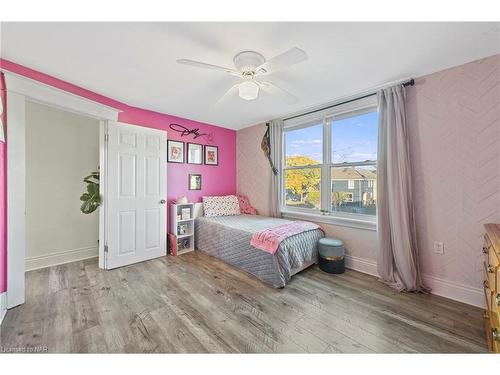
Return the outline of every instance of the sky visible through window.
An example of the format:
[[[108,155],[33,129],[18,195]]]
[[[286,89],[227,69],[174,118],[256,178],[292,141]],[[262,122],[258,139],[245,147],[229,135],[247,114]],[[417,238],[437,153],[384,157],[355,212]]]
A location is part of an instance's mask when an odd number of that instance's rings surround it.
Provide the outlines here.
[[[332,163],[355,162],[377,159],[377,111],[332,122]],[[292,131],[286,133],[286,156],[307,156],[322,164],[322,146],[323,148],[322,136],[323,132],[322,123],[314,126],[303,129]]]
[[[291,131],[286,133],[286,156],[287,158],[295,156],[304,156],[309,157],[319,163],[322,163],[323,141],[322,143],[323,135],[323,126],[321,122],[320,124],[302,129]]]
[[[370,160],[373,161],[377,159],[377,112],[372,112],[332,122],[331,140],[332,148],[332,163],[355,162]]]

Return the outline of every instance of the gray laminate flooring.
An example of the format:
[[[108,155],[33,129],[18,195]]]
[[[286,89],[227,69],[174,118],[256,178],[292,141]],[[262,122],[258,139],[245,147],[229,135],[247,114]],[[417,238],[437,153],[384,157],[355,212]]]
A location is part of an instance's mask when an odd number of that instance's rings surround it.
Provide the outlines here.
[[[197,252],[176,257],[165,257],[109,271],[99,270],[96,258],[28,272],[26,277],[27,293],[25,304],[8,311],[1,328],[1,348],[3,352],[24,351],[70,352],[193,353],[400,353],[487,352],[481,309],[432,295],[397,293],[371,276],[349,270],[341,275],[327,275],[314,266],[293,277],[284,289],[274,289],[247,274],[216,259]]]

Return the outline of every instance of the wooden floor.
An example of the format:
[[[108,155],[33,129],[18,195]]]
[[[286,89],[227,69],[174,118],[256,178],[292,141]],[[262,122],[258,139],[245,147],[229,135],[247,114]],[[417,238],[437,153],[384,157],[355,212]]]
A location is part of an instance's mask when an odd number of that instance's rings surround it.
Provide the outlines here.
[[[481,309],[430,295],[396,293],[370,276],[349,270],[343,275],[327,275],[314,266],[296,275],[284,289],[273,289],[254,278],[214,258],[196,252],[176,257],[166,257],[110,271],[99,270],[95,259],[33,271],[27,274],[27,303],[8,312],[1,327],[2,352],[34,347],[51,352],[153,352],[223,353],[228,352],[253,353],[306,353],[341,352],[348,353],[439,352],[486,352]]]

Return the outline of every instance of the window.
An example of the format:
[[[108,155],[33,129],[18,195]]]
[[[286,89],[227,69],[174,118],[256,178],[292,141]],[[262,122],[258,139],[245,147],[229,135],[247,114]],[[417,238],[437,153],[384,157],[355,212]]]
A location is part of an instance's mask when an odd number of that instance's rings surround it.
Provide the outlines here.
[[[316,213],[321,212],[326,215],[349,219],[373,221],[376,215],[377,179],[376,165],[377,159],[377,127],[378,119],[375,98],[357,102],[323,111],[317,119],[307,118],[296,118],[285,124],[284,133],[284,149],[283,212]]]
[[[323,123],[311,124],[309,127],[292,130],[285,133],[285,172],[284,176],[285,198],[285,205],[292,208],[303,208],[315,210],[320,210],[321,206],[321,188],[320,184],[321,176],[321,168],[323,161]]]

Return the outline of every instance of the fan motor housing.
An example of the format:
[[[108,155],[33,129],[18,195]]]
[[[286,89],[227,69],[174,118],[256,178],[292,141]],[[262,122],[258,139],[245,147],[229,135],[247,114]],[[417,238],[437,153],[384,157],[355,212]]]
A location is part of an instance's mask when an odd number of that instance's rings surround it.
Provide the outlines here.
[[[255,69],[266,61],[264,56],[254,51],[244,51],[237,54],[233,59],[236,68],[241,72],[255,72]]]

